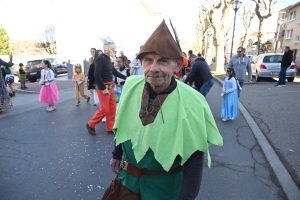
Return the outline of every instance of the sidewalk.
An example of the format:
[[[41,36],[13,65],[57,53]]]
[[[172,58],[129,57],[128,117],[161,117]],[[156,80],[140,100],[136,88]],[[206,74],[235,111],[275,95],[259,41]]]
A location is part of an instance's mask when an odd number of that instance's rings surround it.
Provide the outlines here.
[[[270,144],[254,120],[245,108],[241,102],[240,101],[239,107],[241,116],[236,120],[245,120],[245,121],[249,127],[255,137],[255,138],[261,149],[268,162],[268,163],[272,169],[270,173],[271,175],[273,170],[275,174],[277,179],[284,191],[288,199],[299,199],[300,195],[299,189],[298,188],[294,182],[292,178],[283,164],[280,160]],[[220,84],[219,89],[220,89],[219,94],[221,90],[221,86],[223,81],[215,77],[216,82]],[[236,121],[233,121],[233,122],[226,123],[228,122],[222,123],[221,121],[221,127],[225,124],[229,125],[229,123],[236,123]],[[218,119],[216,117],[216,121],[219,127]],[[226,141],[226,135],[224,139],[224,145]],[[238,159],[240,159],[240,156],[245,156],[241,154],[240,154]],[[213,104],[214,108],[217,105]],[[221,133],[222,133],[222,129],[220,129]],[[238,143],[240,142],[238,138]],[[250,158],[248,159],[254,159],[252,158],[254,157]],[[208,98],[208,102],[210,101]]]

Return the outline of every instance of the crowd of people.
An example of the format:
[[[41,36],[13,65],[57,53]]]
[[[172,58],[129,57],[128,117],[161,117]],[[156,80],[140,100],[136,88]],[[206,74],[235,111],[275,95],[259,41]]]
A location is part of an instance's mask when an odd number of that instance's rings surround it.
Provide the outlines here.
[[[209,66],[201,54],[195,55],[191,49],[187,54],[182,52],[170,32],[164,20],[154,32],[131,61],[121,51],[120,56],[116,57],[116,45],[110,37],[103,39],[103,50],[90,49],[91,54],[89,71],[84,74],[82,64],[74,64],[72,80],[75,86],[75,92],[76,106],[81,106],[80,94],[89,104],[91,97],[84,92],[85,84],[89,92],[93,95],[94,105],[99,107],[86,125],[89,134],[96,136],[95,126],[106,117],[106,129],[108,134],[115,133],[115,145],[110,163],[111,170],[118,175],[111,186],[116,188],[107,191],[102,199],[146,199],[194,199],[198,194],[201,182],[204,157],[205,152],[208,156],[208,165],[210,165],[210,158],[208,148],[210,144],[222,145],[223,141],[206,100],[206,96],[215,83]],[[249,59],[243,55],[243,47],[239,47],[237,56],[232,57],[229,62],[221,93],[222,101],[221,117],[223,121],[234,120],[238,115],[238,99],[243,86],[246,71],[248,71],[250,83],[252,79],[251,72],[251,65],[249,70]],[[41,88],[39,98],[40,102],[47,105],[46,110],[51,111],[57,110],[55,105],[59,100],[58,89],[54,81],[54,75],[51,63],[47,60],[43,60],[40,82]],[[11,99],[5,85],[10,83],[10,76],[0,79],[0,113],[12,107]],[[13,65],[13,57],[10,53],[8,63],[0,59],[0,63],[9,76],[10,72],[6,70]],[[20,64],[21,88],[26,88],[22,62]],[[12,87],[9,86],[13,96],[15,95]],[[115,110],[119,102],[117,116]]]

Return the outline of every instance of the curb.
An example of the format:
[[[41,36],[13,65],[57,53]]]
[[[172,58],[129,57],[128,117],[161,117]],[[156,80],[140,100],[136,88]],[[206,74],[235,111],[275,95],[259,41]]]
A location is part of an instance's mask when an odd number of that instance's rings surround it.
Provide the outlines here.
[[[261,131],[259,127],[256,123],[252,117],[240,101],[239,102],[239,108],[249,126],[252,131],[262,150],[274,172],[288,199],[291,200],[299,200],[300,194],[300,192],[287,170],[283,164],[280,160],[270,144],[263,133]],[[217,77],[214,76],[214,78],[219,84],[223,85],[223,81]]]
[[[18,87],[14,87],[15,92],[17,93],[21,93],[34,94],[39,94],[39,92],[33,91],[28,91],[21,89],[19,88],[21,87],[16,86]]]

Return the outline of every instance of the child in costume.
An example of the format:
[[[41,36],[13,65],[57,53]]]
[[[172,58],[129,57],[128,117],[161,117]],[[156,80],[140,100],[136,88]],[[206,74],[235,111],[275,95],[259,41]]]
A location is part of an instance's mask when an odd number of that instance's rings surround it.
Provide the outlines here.
[[[4,70],[6,75],[5,76],[5,81],[7,85],[10,89],[13,97],[15,96],[15,92],[13,86],[14,81],[14,77],[12,73],[11,75],[11,71],[9,67],[4,66]]]
[[[226,72],[226,76],[227,76],[224,81],[221,96],[223,97],[222,104],[221,116],[223,121],[232,120],[234,120],[238,115],[238,101],[239,103],[237,89],[238,86],[237,81],[235,77],[235,72],[233,68],[228,68]]]
[[[115,83],[114,92],[115,90],[116,103],[118,103],[120,99],[121,94],[123,89],[124,83],[125,85],[125,80],[121,78],[115,76]],[[131,76],[130,75],[130,70],[125,66],[126,61],[124,57],[121,56],[117,58],[116,62],[118,66],[118,67],[117,71],[127,77]]]
[[[43,68],[41,72],[41,76],[39,84],[42,85],[40,92],[39,101],[44,104],[46,104],[48,105],[46,109],[48,111],[52,111],[56,110],[55,103],[57,103],[59,100],[59,96],[57,86],[54,81],[54,73],[52,69],[51,62],[50,64],[49,60],[43,60],[42,65]]]
[[[26,74],[23,68],[24,67],[23,63],[20,63],[19,65],[20,69],[19,67],[19,73],[21,84],[21,89],[26,89],[27,88],[25,84],[26,79],[25,74]]]
[[[76,64],[74,67],[74,72],[72,80],[75,84],[75,94],[77,102],[76,106],[79,106],[81,104],[80,101],[79,93],[82,94],[80,95],[86,99],[87,99],[87,103],[89,103],[90,97],[84,93],[84,88],[85,76],[82,71],[83,71],[82,68],[81,64]]]

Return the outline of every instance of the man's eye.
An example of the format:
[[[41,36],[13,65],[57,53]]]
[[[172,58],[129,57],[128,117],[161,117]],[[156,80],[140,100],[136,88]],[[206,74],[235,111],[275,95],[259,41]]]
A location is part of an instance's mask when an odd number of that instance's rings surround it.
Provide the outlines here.
[[[162,59],[157,62],[163,63],[167,63],[168,61],[166,59]]]

